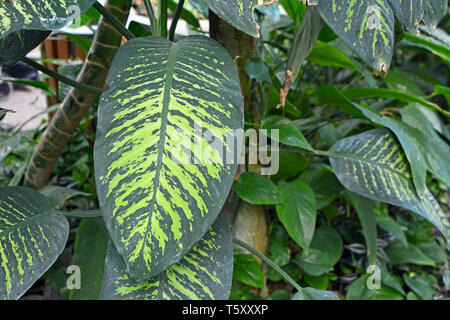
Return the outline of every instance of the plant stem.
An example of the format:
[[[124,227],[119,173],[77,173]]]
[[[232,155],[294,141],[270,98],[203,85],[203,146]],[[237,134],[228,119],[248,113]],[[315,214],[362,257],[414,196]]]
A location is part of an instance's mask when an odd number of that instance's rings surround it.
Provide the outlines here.
[[[164,37],[162,38],[167,38],[167,29],[168,9],[168,4],[167,0],[158,0],[158,29],[157,31],[159,36]]]
[[[44,66],[38,63],[31,59],[25,57],[21,60],[28,65],[44,73],[57,80],[65,83],[69,85],[82,91],[85,91],[90,93],[95,94],[100,96],[103,91],[99,88],[88,85],[69,78],[51,70]]]
[[[149,17],[152,31],[153,36],[154,35],[158,32],[156,30],[157,28],[157,24],[156,20],[155,15],[152,4],[151,5],[150,0],[144,0],[144,4],[146,8],[147,13]]]
[[[277,272],[289,283],[297,290],[300,291],[302,290],[302,287],[293,279],[277,265],[271,260],[257,250],[247,244],[239,239],[233,238],[233,242],[242,247],[246,249],[258,257],[266,263]]]
[[[134,34],[129,31],[120,20],[115,17],[112,13],[101,4],[97,1],[93,5],[95,9],[109,21],[126,39],[131,40],[135,38]]]
[[[59,213],[62,214],[67,217],[76,218],[98,218],[103,216],[103,214],[101,210],[90,210],[86,211],[80,210],[76,210],[72,211],[55,211],[55,213]]]
[[[178,22],[181,15],[182,10],[184,5],[185,0],[179,0],[174,15],[170,28],[169,35],[169,40],[172,41],[173,41],[174,38],[177,25]]]

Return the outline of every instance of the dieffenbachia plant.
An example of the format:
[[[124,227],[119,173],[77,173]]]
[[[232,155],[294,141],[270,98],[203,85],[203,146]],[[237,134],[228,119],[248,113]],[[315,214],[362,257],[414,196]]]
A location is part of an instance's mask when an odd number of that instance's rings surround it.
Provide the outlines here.
[[[393,55],[395,35],[395,16],[408,32],[417,34],[421,23],[425,24],[427,32],[431,32],[446,13],[448,2],[444,0],[370,0],[366,1],[358,0],[302,0],[305,4],[316,7],[324,22],[353,50],[369,65],[379,72],[387,72]],[[262,5],[271,3],[275,1],[251,0],[205,0],[209,8],[233,26],[252,36],[259,36],[258,26],[253,16],[255,8]]]
[[[237,156],[238,145],[226,138],[244,127],[244,104],[237,70],[229,53],[215,41],[205,36],[190,36],[174,42],[172,33],[167,40],[167,1],[160,0],[157,17],[146,0],[154,35],[137,38],[106,8],[94,1],[58,0],[47,1],[41,6],[30,0],[15,0],[0,2],[0,62],[13,65],[54,30],[65,26],[73,17],[70,7],[81,14],[93,5],[110,23],[104,26],[118,35],[123,34],[129,41],[118,49],[114,43],[120,41],[100,28],[94,42],[100,42],[106,34],[113,44],[101,43],[111,51],[92,50],[81,72],[85,78],[90,74],[89,64],[105,70],[100,79],[109,71],[105,89],[79,83],[60,74],[50,74],[78,88],[77,92],[70,91],[62,112],[49,127],[54,134],[45,135],[32,165],[40,166],[65,146],[57,141],[62,126],[93,98],[85,102],[80,90],[87,89],[91,95],[100,94],[97,134],[94,153],[96,183],[101,212],[106,228],[99,222],[85,226],[76,241],[76,249],[85,245],[84,235],[90,228],[100,233],[99,254],[91,257],[104,260],[103,282],[88,296],[107,299],[223,299],[229,296],[232,277],[233,254],[230,230],[221,212],[234,180],[237,168],[236,161],[224,162],[223,154],[228,152]],[[417,165],[414,157],[425,153],[404,135],[405,128],[398,123],[384,118],[375,111],[352,103],[341,96],[338,103],[369,121],[385,127],[340,140],[328,151],[314,150],[294,122],[279,115],[264,120],[263,129],[280,129],[279,142],[321,156],[327,156],[336,175],[344,187],[364,197],[403,207],[428,219],[441,231],[449,244],[450,225],[447,217],[425,185],[426,170],[431,170],[429,163]],[[447,8],[447,1],[398,0],[344,1],[306,1],[312,8],[304,19],[289,60],[296,65],[295,72],[312,49],[324,22],[353,50],[376,71],[387,72],[394,48],[394,16],[402,23],[406,31],[416,33],[420,23],[424,22],[428,30],[433,29]],[[44,189],[40,193],[24,187],[1,187],[0,195],[0,299],[18,299],[52,264],[63,249],[69,233],[68,221],[60,212],[52,210],[62,199],[47,201],[57,193]],[[318,251],[314,234],[317,204],[311,200],[315,193],[307,184],[299,181],[277,187],[269,181],[267,190],[273,191],[263,204],[274,205],[290,236],[306,251],[299,264],[308,262],[307,251]],[[275,2],[259,0],[204,0],[207,6],[231,25],[255,37],[259,35],[254,13],[256,7]],[[287,274],[265,256],[238,240],[234,240],[278,271],[298,292],[296,299],[336,299],[333,293],[301,287]],[[247,173],[236,189],[238,193],[256,178]],[[247,201],[257,203],[265,193],[255,192],[255,198]],[[298,201],[284,204],[298,193],[304,194]],[[130,1],[110,0],[129,8]],[[67,104],[73,98],[77,103]]]

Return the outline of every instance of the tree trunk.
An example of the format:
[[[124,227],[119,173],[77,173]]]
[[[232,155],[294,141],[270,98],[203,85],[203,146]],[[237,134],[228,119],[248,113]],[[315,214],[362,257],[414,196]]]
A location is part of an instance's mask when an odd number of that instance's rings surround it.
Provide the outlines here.
[[[245,107],[252,114],[257,118],[259,118],[256,105],[252,104],[252,100],[251,81],[244,70],[246,61],[250,58],[256,56],[256,44],[254,38],[236,29],[221,19],[210,10],[209,12],[210,30],[211,37],[217,41],[228,51],[235,61],[236,66],[238,70]],[[267,247],[267,225],[264,207],[241,202],[237,212],[237,217],[232,217],[228,216],[228,221],[234,221],[232,228],[233,235],[237,238],[247,243],[261,252],[265,252]],[[232,190],[226,204],[232,204],[237,202],[233,199],[236,197]],[[252,165],[249,170],[253,172],[259,172],[259,165]],[[234,213],[235,208],[224,208],[223,212]],[[245,172],[245,166],[240,166],[241,170]]]
[[[39,189],[46,185],[50,179],[51,173],[65,146],[69,143],[73,133],[92,105],[97,98],[96,95],[73,88],[72,88],[66,96],[57,112],[49,124],[33,154],[32,158],[28,166],[25,178],[25,185]],[[95,35],[90,51],[77,80],[95,87],[103,87],[113,58],[122,41],[122,36],[107,20],[102,17]],[[127,21],[129,12],[131,5],[131,0],[108,0],[105,7],[111,11],[118,19],[124,23]]]

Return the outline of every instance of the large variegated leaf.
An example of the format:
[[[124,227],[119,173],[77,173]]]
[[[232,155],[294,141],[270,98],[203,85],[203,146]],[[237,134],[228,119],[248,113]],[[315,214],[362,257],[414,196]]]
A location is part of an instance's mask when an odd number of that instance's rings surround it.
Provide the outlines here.
[[[147,280],[163,271],[170,265],[179,261],[206,232],[218,215],[231,187],[238,164],[229,164],[221,156],[223,145],[236,156],[237,143],[226,145],[226,135],[235,129],[243,129],[243,99],[239,85],[239,78],[232,59],[225,50],[214,40],[200,36],[192,36],[175,43],[159,37],[140,38],[130,41],[119,50],[113,62],[107,82],[107,88],[100,101],[98,132],[95,148],[95,169],[100,203],[108,229],[116,247],[127,263],[129,274],[139,282]],[[207,134],[211,134],[215,143],[209,144]],[[208,129],[203,138],[197,134]]]
[[[132,282],[126,272],[126,266],[111,241],[108,248],[101,299],[116,300],[188,300],[227,299],[230,293],[233,270],[233,253],[231,235],[228,225],[224,217],[221,214],[206,234],[181,261],[171,266],[161,274],[144,283],[137,284]]]
[[[31,30],[22,30],[10,34],[4,38],[0,39],[0,63],[7,66],[12,66],[22,59],[24,57],[32,50],[35,48],[50,35],[51,32],[47,31]]]
[[[394,16],[393,11],[387,0],[328,0],[326,1],[319,1],[317,7],[323,19],[338,36],[364,60],[368,64],[376,70],[386,72],[390,65],[393,52],[394,42]]]
[[[0,2],[0,40],[12,33],[21,30],[43,30],[48,31],[62,28],[76,19],[80,18],[83,13],[92,6],[95,0],[48,0],[44,1],[26,0],[11,0]]]
[[[415,191],[410,167],[401,146],[393,134],[387,129],[381,128],[372,130],[338,141],[330,151],[330,161],[337,176],[343,185],[350,190],[369,198],[399,206],[413,211],[429,220],[442,232],[450,244],[450,224],[448,218],[426,187],[423,199],[419,198]]]
[[[255,8],[271,1],[269,0],[204,0],[205,4],[216,14],[231,25],[236,28],[254,37],[259,37],[259,25],[255,22],[254,12]]]
[[[419,24],[423,22],[426,26],[428,31],[432,31],[437,25],[440,20],[444,17],[447,10],[448,0],[388,0],[397,18],[403,25],[407,31],[416,34],[419,28]]]
[[[69,225],[65,217],[53,212],[47,199],[40,193],[24,187],[0,187],[0,299],[19,299],[45,272],[53,263],[65,247],[69,232]]]

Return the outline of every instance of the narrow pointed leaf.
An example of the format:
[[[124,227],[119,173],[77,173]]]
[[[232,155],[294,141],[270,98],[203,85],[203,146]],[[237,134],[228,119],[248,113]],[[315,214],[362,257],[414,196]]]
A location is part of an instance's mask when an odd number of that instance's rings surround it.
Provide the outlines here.
[[[292,298],[292,300],[340,300],[336,295],[336,294],[331,291],[320,290],[308,287],[304,288],[295,294]]]
[[[377,252],[377,235],[376,222],[374,208],[375,202],[372,200],[354,193],[347,190],[346,193],[351,200],[356,210],[358,216],[361,223],[364,236],[366,244],[369,265],[373,265],[376,264]]]
[[[0,187],[0,300],[20,298],[49,268],[64,249],[69,233],[69,225],[65,217],[53,212],[47,199],[40,193],[24,187]]]
[[[254,37],[259,37],[259,27],[255,20],[254,13],[256,7],[271,1],[267,0],[204,0],[205,4],[215,13],[224,20],[234,27]]]
[[[398,141],[389,130],[381,128],[372,130],[338,141],[330,151],[330,162],[338,178],[345,187],[354,192],[369,198],[405,208],[422,216],[434,224],[442,233],[449,244],[450,225],[448,218],[427,188],[425,188],[424,199],[419,198],[415,191],[410,167]]]
[[[100,203],[109,232],[118,251],[125,259],[130,274],[136,281],[143,282],[160,273],[172,264],[178,262],[205,233],[217,217],[232,185],[238,162],[230,165],[225,153],[232,152],[237,160],[238,141],[227,146],[227,135],[234,135],[232,130],[243,129],[243,99],[239,85],[239,78],[232,59],[226,51],[214,40],[200,36],[192,36],[175,43],[159,37],[137,38],[120,48],[113,61],[107,82],[107,88],[101,98],[99,106],[99,122],[94,154],[97,187]],[[200,136],[202,128],[206,135]],[[209,145],[210,138],[215,141]]]
[[[317,7],[323,19],[334,32],[370,66],[379,72],[388,70],[391,62],[394,44],[394,15],[392,9],[387,1],[383,0],[369,0],[365,1],[343,0],[332,0],[330,1],[319,1]]]
[[[244,172],[240,177],[239,181],[235,183],[234,188],[235,193],[242,199],[247,202],[252,204],[259,205],[266,205],[277,204],[281,202],[278,190],[275,184],[266,176],[261,175],[257,173],[251,172]]]
[[[230,293],[233,270],[233,253],[230,230],[224,216],[220,215],[217,220],[206,234],[181,261],[171,266],[161,274],[143,283],[138,284],[131,281],[126,272],[126,267],[121,257],[117,252],[111,241],[108,247],[103,287],[100,299],[115,300],[196,300],[227,299]]]
[[[287,64],[287,70],[291,70],[293,73],[293,79],[296,79],[303,63],[310,53],[315,45],[321,30],[324,24],[316,8],[314,7],[309,7],[306,11],[305,15],[295,37],[289,53],[289,58]]]
[[[69,300],[97,300],[99,299],[102,286],[105,266],[105,261],[108,244],[110,238],[103,221],[100,217],[96,219],[86,219],[82,221],[77,231],[75,242],[74,253],[72,264],[80,267],[81,273],[80,281],[81,285],[80,289],[71,289],[69,296]]]

